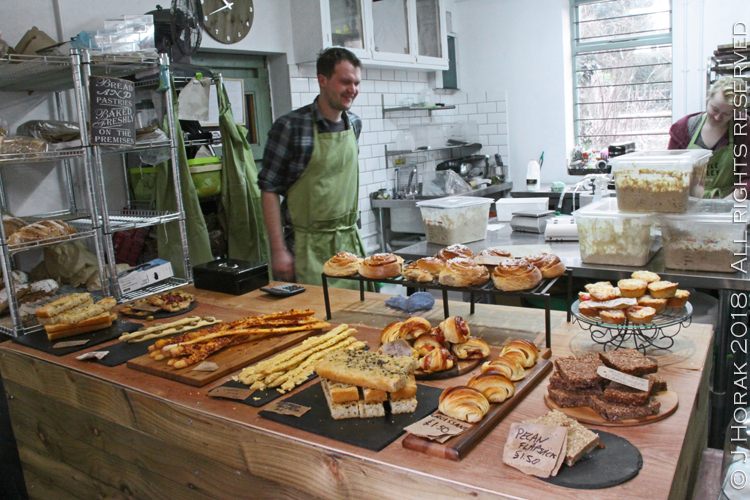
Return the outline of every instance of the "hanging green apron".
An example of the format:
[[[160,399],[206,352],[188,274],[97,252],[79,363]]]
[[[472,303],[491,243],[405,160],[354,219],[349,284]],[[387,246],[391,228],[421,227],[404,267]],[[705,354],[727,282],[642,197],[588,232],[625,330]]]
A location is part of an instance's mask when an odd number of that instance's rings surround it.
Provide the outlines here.
[[[317,124],[313,123],[314,147],[312,156],[301,176],[288,190],[286,199],[295,236],[295,270],[297,283],[322,285],[321,275],[324,263],[339,251],[346,251],[364,257],[364,247],[357,229],[359,184],[358,151],[356,137],[351,126],[346,131],[322,134],[318,133]],[[340,288],[359,289],[359,282],[348,280],[330,280],[329,284]]]
[[[708,162],[705,187],[703,198],[709,199],[714,198],[724,198],[733,192],[734,188],[734,167],[733,144],[733,124],[731,119],[728,126],[729,141],[728,145],[721,148],[713,153]],[[699,124],[686,149],[703,149],[695,144],[708,115],[704,113]]]
[[[228,257],[234,259],[270,263],[270,250],[267,233],[263,222],[260,190],[257,183],[257,169],[247,138],[247,130],[235,123],[226,90],[224,86],[218,93],[219,107],[219,119],[222,142],[222,208],[226,221],[228,248]]]
[[[181,189],[190,262],[190,266],[196,266],[213,260],[208,233],[188,165],[182,130],[178,118],[178,104],[172,78],[171,88],[175,121],[175,132],[177,140],[178,166]],[[183,262],[183,247],[177,221],[157,226],[158,256],[172,264],[175,276],[184,277],[185,273]],[[157,173],[155,193],[156,209],[160,211],[176,211],[177,205],[172,173],[170,167],[170,162],[163,162],[157,166]]]

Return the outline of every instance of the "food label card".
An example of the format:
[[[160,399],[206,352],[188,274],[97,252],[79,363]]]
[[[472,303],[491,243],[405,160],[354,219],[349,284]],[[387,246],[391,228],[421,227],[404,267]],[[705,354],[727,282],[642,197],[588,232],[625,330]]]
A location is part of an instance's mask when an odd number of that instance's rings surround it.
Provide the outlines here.
[[[415,435],[440,442],[444,442],[453,437],[461,434],[472,427],[472,424],[465,423],[449,417],[439,412],[432,414],[427,417],[404,428],[404,430]]]
[[[83,340],[69,341],[58,342],[51,347],[56,348],[61,348],[74,347],[84,345],[91,341],[89,340],[91,339],[87,339]]]
[[[224,387],[218,387],[208,392],[208,396],[212,397],[239,400],[243,401],[252,395],[256,390],[238,388]]]
[[[597,369],[597,373],[604,378],[645,392],[649,390],[649,381],[645,379],[631,375],[603,366],[599,366]]]
[[[561,426],[518,423],[511,424],[509,436],[504,448],[503,462],[528,474],[543,478],[556,475],[564,461],[567,442],[567,429]]]
[[[279,401],[275,402],[264,410],[284,415],[289,415],[297,417],[300,417],[312,408],[285,401]]]

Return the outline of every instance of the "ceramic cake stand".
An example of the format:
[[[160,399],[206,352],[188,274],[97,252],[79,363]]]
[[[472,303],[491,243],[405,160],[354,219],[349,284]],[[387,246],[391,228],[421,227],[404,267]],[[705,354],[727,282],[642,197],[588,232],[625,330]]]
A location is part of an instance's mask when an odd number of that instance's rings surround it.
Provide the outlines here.
[[[647,348],[652,348],[666,350],[671,348],[674,344],[674,337],[684,328],[690,327],[693,310],[691,304],[687,302],[684,308],[667,308],[661,313],[656,314],[653,320],[647,324],[631,324],[627,318],[624,324],[618,325],[605,323],[599,318],[588,317],[580,313],[578,299],[571,305],[571,311],[574,318],[573,322],[577,321],[582,328],[589,331],[594,342],[604,346],[605,351],[630,347],[635,343],[635,348],[645,353]],[[671,327],[675,327],[673,332],[665,330]]]

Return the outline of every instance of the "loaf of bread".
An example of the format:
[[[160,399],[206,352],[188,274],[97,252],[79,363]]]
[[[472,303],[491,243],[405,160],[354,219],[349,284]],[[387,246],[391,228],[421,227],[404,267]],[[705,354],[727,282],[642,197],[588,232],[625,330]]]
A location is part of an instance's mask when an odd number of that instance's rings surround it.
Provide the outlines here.
[[[360,265],[363,259],[362,259],[355,255],[348,252],[339,252],[326,262],[323,267],[323,271],[326,275],[335,277],[339,276],[350,276],[359,272]]]
[[[63,221],[45,220],[24,226],[13,233],[8,239],[8,245],[16,245],[58,238],[78,233],[77,230],[71,225]]]
[[[45,325],[70,324],[76,323],[85,319],[95,317],[107,312],[116,305],[116,299],[108,297],[96,303],[87,303],[88,307],[77,307],[72,310],[47,318],[39,318],[39,322]]]
[[[396,277],[401,275],[403,260],[401,257],[394,254],[388,254],[382,253],[373,255],[365,259],[361,263],[359,272],[362,276],[373,279],[380,279]]]
[[[439,399],[439,410],[444,414],[448,416],[465,422],[474,423],[481,421],[489,410],[490,404],[486,397],[478,390],[472,387],[466,386],[455,386],[447,389],[442,393]]]
[[[499,264],[494,270],[492,274],[492,279],[496,288],[505,291],[517,291],[531,289],[538,285],[543,279],[541,272],[536,266],[524,259],[507,259]]]
[[[396,392],[408,383],[409,375],[416,369],[416,359],[407,357],[397,357],[365,351],[338,350],[328,354],[315,365],[315,372],[322,378],[357,386],[384,390],[388,392]]]
[[[437,277],[425,270],[419,267],[416,262],[412,262],[403,268],[402,272],[402,276],[407,280],[417,282],[431,282]]]
[[[110,327],[115,318],[111,313],[104,313],[99,316],[82,321],[78,323],[71,324],[51,325],[45,325],[45,329],[49,340],[56,340],[62,338],[73,336]]]
[[[61,314],[65,311],[82,305],[87,302],[93,302],[92,296],[88,293],[77,293],[64,296],[54,301],[49,303],[35,311],[38,318],[49,318]]]
[[[436,277],[440,274],[445,265],[444,261],[436,257],[427,257],[419,259],[415,262],[418,267],[423,270],[431,274]]]
[[[454,258],[447,261],[445,268],[439,273],[439,282],[443,285],[457,287],[464,287],[480,285],[489,281],[490,275],[488,269],[484,266],[475,264],[473,260],[468,258]]]
[[[20,229],[26,226],[27,224],[25,221],[19,218],[8,215],[3,215],[3,224],[6,240],[13,234]]]

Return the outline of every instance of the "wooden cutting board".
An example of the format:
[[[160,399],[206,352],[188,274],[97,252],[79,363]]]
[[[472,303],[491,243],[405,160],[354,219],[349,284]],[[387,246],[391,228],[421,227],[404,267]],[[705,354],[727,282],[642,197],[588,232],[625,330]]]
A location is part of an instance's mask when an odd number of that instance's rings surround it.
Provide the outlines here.
[[[563,408],[551,400],[546,391],[544,397],[545,402],[550,409],[556,409],[564,413],[569,417],[577,420],[583,424],[590,424],[599,426],[618,427],[638,426],[653,423],[665,419],[674,413],[678,406],[678,396],[676,392],[667,390],[651,396],[662,404],[658,414],[645,417],[634,418],[617,421],[608,421],[599,415],[595,410],[588,406],[584,406]]]
[[[200,363],[180,369],[175,369],[167,365],[167,359],[157,361],[146,355],[128,361],[127,366],[129,368],[197,387],[201,387],[254,362],[260,360],[298,343],[315,334],[319,334],[322,330],[313,330],[311,331],[297,332],[283,336],[267,338],[224,349],[208,357],[206,361],[216,363],[219,367],[216,371],[208,372],[194,370]]]
[[[403,447],[437,457],[458,461],[467,455],[481,440],[488,433],[541,381],[545,378],[552,369],[551,354],[551,349],[546,349],[541,354],[535,366],[528,371],[524,379],[515,383],[516,392],[513,397],[499,404],[491,404],[490,409],[483,419],[461,435],[457,436],[442,444],[410,434],[405,437],[402,442]]]

